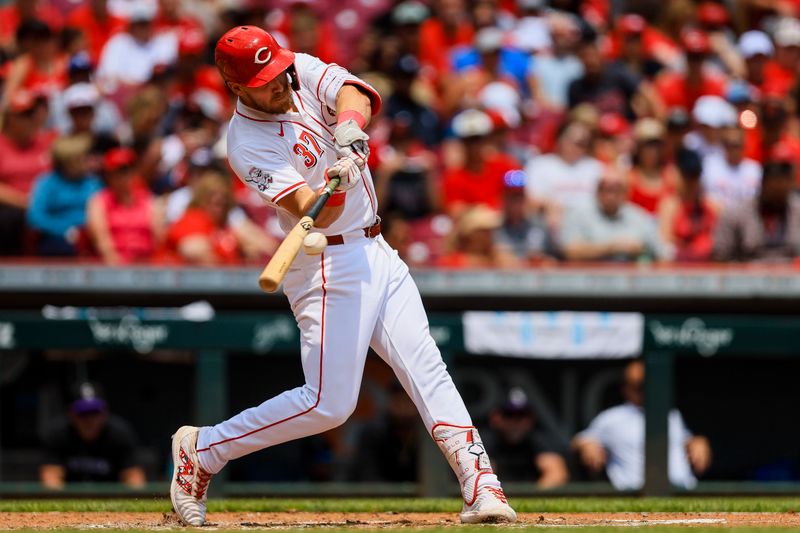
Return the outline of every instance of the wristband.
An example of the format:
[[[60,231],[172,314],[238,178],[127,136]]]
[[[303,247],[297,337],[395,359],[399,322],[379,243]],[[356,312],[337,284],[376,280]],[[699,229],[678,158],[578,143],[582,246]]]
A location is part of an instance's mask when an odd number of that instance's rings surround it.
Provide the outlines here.
[[[330,196],[326,204],[326,206],[334,207],[338,207],[344,205],[345,201],[346,193],[342,191],[338,191],[340,192],[336,192]]]
[[[366,119],[360,112],[353,110],[346,110],[339,114],[337,120],[337,125],[345,122],[352,119],[358,124],[359,128],[363,129],[366,125]]]

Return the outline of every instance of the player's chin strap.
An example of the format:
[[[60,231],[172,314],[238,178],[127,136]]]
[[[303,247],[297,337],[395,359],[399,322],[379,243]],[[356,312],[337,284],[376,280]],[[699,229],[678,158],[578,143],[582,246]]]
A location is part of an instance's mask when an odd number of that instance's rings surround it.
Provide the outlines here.
[[[458,478],[466,505],[472,505],[477,497],[479,485],[488,485],[499,488],[500,484],[491,467],[490,461],[476,428],[438,423],[432,429],[432,436]]]

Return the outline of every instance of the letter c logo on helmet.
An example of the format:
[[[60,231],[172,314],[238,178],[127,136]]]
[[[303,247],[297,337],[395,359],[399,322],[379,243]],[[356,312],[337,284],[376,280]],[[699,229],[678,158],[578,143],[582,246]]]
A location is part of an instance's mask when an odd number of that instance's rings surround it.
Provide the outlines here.
[[[254,61],[257,64],[265,64],[269,62],[272,56],[272,52],[270,51],[268,47],[262,47],[257,50],[255,54]],[[265,51],[266,53],[266,57],[261,58]]]

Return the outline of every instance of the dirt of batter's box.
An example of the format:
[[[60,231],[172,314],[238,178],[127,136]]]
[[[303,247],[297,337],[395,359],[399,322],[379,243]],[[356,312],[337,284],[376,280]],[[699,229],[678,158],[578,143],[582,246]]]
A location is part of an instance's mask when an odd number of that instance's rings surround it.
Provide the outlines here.
[[[207,524],[226,529],[285,528],[324,526],[332,527],[367,528],[430,526],[447,526],[459,524],[456,513],[341,513],[281,512],[277,513],[210,513],[207,518]],[[714,526],[721,527],[744,526],[763,526],[800,527],[800,515],[793,513],[541,513],[526,513],[518,515],[521,524],[563,526],[616,526],[649,525]],[[182,527],[173,513],[74,512],[17,513],[0,513],[0,530],[17,529],[87,528],[127,529],[131,528],[160,530]]]

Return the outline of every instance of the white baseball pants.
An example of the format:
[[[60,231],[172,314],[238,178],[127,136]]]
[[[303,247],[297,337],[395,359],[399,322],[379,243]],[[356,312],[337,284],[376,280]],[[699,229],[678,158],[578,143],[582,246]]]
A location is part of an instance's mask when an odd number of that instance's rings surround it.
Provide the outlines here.
[[[214,426],[201,428],[197,444],[201,467],[209,473],[218,473],[228,461],[267,447],[329,430],[344,423],[356,407],[367,351],[370,346],[391,366],[403,387],[415,404],[428,430],[438,423],[471,426],[470,417],[429,332],[427,317],[417,288],[405,264],[381,237],[367,239],[363,235],[345,236],[345,244],[327,247],[322,256],[308,256],[301,252],[285,279],[284,288],[301,331],[301,357],[306,382],[303,386],[287,391]]]

